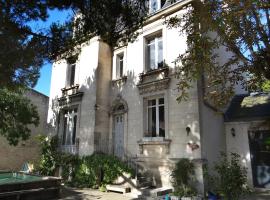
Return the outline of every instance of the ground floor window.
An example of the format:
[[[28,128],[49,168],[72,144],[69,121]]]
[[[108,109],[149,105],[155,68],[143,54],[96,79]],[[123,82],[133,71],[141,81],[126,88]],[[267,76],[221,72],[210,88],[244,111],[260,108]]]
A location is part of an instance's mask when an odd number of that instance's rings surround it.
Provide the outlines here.
[[[270,188],[270,130],[260,130],[256,131],[250,131],[249,136],[249,142],[251,158],[252,173],[253,177],[253,182],[255,187],[268,188]]]
[[[74,109],[68,109],[63,111],[63,128],[62,141],[62,145],[75,145],[76,136],[77,120],[77,108],[72,108]]]
[[[148,99],[147,102],[146,110],[147,116],[147,129],[145,135],[147,137],[165,137],[165,114],[164,99],[165,98],[162,97],[158,98]]]

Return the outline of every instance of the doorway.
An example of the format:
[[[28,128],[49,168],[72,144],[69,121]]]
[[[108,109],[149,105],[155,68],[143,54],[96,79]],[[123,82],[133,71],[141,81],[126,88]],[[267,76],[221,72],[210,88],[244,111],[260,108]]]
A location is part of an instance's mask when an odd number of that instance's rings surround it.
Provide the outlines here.
[[[124,154],[124,114],[119,114],[114,116],[114,155],[121,159],[123,158]]]
[[[265,188],[270,188],[270,130],[266,130],[260,131],[262,130],[258,131],[253,131],[249,133],[249,144],[250,148],[251,162],[253,181],[254,187]]]

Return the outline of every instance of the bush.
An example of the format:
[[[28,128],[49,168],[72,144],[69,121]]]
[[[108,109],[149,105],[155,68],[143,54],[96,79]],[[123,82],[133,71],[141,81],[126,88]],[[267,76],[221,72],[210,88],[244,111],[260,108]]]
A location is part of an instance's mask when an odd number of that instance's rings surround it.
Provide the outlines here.
[[[183,158],[178,161],[171,175],[172,179],[172,183],[174,187],[174,193],[175,195],[183,197],[184,196],[193,196],[197,193],[196,192],[192,185],[194,181],[195,176],[194,165],[189,159]]]
[[[57,147],[57,137],[50,137],[42,135],[40,135],[39,134],[38,139],[40,143],[41,151],[41,157],[37,166],[36,167],[35,171],[37,171],[42,175],[51,176],[55,175],[56,167],[57,169],[58,160],[59,154],[58,156]]]
[[[56,170],[60,167],[62,168],[62,177],[64,182],[72,186],[81,187],[92,187],[97,188],[101,186],[103,187],[107,184],[111,184],[118,177],[125,172],[126,173],[133,174],[133,170],[130,168],[117,158],[115,156],[103,154],[95,154],[88,156],[80,157],[76,155],[62,153],[57,151],[57,136],[53,137],[39,136],[40,143],[41,147],[41,158],[38,165],[36,170],[42,175],[51,176],[55,175]]]
[[[75,186],[84,187],[94,187],[96,188],[101,186],[102,185],[111,184],[118,177],[125,172],[128,173],[133,173],[131,168],[127,167],[124,163],[114,156],[102,154],[94,154],[90,156],[85,156],[80,159],[79,163],[75,168],[74,176],[72,182],[77,185]]]
[[[216,171],[218,175],[215,179],[218,181],[216,181],[218,192],[220,192],[222,196],[223,195],[226,200],[239,200],[242,195],[246,194],[249,190],[247,184],[247,172],[246,168],[241,166],[240,161],[240,157],[238,154],[234,153],[230,153],[230,154],[229,158],[225,153],[221,153],[221,158],[219,162],[215,164],[214,170]]]

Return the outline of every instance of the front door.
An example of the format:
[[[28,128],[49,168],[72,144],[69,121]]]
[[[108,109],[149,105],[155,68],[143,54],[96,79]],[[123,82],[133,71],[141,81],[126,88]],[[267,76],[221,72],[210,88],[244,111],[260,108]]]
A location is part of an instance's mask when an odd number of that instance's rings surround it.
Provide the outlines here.
[[[114,120],[114,155],[120,158],[123,158],[124,152],[124,115],[122,114],[118,114],[120,115],[115,115]]]
[[[270,188],[270,131],[254,131],[249,134],[249,141],[251,158],[251,162],[253,178],[254,187],[266,188]]]

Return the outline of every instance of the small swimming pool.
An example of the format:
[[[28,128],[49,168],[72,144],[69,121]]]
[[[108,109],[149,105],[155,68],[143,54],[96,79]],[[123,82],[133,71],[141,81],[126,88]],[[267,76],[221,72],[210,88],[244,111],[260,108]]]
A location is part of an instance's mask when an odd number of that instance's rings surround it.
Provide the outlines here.
[[[42,180],[42,177],[38,176],[35,176],[22,173],[12,172],[3,172],[1,173],[0,174],[0,185],[4,184],[17,183],[29,182],[33,181]]]
[[[0,174],[0,199],[18,199],[22,200],[45,199],[51,199],[55,198],[59,196],[61,180],[60,178],[52,177],[45,177],[43,176],[26,174],[21,172],[5,172],[1,171]]]

